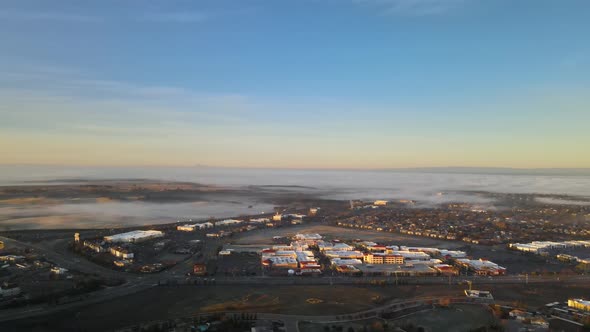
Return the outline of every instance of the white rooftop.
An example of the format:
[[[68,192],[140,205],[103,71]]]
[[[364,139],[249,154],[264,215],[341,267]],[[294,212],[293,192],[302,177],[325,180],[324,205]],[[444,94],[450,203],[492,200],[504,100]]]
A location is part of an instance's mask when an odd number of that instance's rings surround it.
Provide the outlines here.
[[[316,233],[312,234],[297,234],[295,235],[295,239],[300,240],[321,240],[322,238],[322,236]]]
[[[163,232],[155,230],[149,230],[145,231],[141,230],[133,231],[104,237],[105,241],[116,242],[128,242],[140,239],[150,238],[163,236]]]

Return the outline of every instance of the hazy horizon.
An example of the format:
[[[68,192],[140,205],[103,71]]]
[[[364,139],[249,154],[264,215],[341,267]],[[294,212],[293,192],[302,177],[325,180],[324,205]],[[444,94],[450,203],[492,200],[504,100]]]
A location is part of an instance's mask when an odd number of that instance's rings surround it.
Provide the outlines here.
[[[91,227],[117,227],[174,222],[178,219],[205,219],[210,216],[227,217],[264,212],[272,212],[273,205],[260,198],[260,191],[267,192],[304,194],[311,198],[345,200],[355,199],[368,200],[384,199],[393,200],[416,200],[416,207],[432,207],[451,202],[471,203],[483,209],[497,209],[498,198],[481,193],[509,193],[538,195],[534,198],[544,204],[590,205],[590,174],[544,174],[500,173],[452,172],[372,170],[315,170],[190,167],[179,168],[151,167],[137,168],[107,167],[37,167],[29,168],[0,166],[0,189],[5,185],[35,185],[48,186],[64,184],[71,185],[109,181],[141,180],[154,181],[189,182],[222,187],[228,189],[228,193],[210,200],[189,202],[130,202],[111,200],[104,202],[66,200],[61,204],[42,204],[23,205],[0,201],[0,229]],[[234,189],[252,191],[250,195],[232,195]]]
[[[304,0],[292,1],[176,1],[124,2],[109,0],[79,4],[69,1],[7,0],[0,3],[0,38],[3,42],[0,63],[0,163],[75,165],[211,165],[224,167],[317,168],[374,169],[436,167],[590,168],[588,146],[590,49],[587,40],[589,2],[580,0],[562,2],[525,0],[516,5],[511,1]]]

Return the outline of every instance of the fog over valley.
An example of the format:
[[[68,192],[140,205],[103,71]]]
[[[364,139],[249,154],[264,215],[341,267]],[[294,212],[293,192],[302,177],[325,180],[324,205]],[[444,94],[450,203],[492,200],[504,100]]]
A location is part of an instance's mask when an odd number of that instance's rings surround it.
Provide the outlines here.
[[[222,218],[248,214],[271,213],[278,202],[275,198],[284,195],[304,196],[314,199],[343,200],[413,200],[416,207],[431,207],[446,203],[471,203],[481,209],[497,209],[499,204],[497,194],[536,194],[535,201],[544,204],[589,205],[590,200],[590,177],[579,169],[571,175],[562,171],[534,171],[529,175],[522,170],[490,169],[431,169],[409,170],[299,170],[277,169],[248,169],[193,167],[180,168],[72,167],[0,166],[0,181],[4,194],[0,200],[0,229],[52,228],[106,228],[172,222],[181,219],[203,220],[211,217]],[[162,192],[157,190],[140,196],[131,193],[103,194],[98,188],[96,193],[85,193],[79,198],[75,192],[43,190],[30,197],[24,194],[10,194],[5,188],[53,188],[57,186],[100,185],[108,186],[127,181],[132,185],[146,183],[183,183],[193,187],[188,195],[174,190]]]

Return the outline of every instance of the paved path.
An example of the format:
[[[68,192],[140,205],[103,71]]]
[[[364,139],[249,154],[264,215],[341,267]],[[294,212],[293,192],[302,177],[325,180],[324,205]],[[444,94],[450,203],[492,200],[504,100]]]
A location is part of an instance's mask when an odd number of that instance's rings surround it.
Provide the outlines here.
[[[179,284],[192,284],[196,281],[199,287],[208,287],[200,278],[188,278],[184,275],[192,265],[192,257],[172,268],[156,274],[138,275],[112,270],[89,261],[66,250],[55,251],[56,248],[49,243],[31,244],[0,236],[0,239],[10,246],[33,249],[44,255],[50,261],[64,268],[111,278],[121,278],[128,281],[125,284],[82,295],[79,301],[55,306],[46,305],[38,305],[0,311],[0,321],[7,321],[48,314],[62,310],[109,300],[139,292],[158,285],[160,281],[173,281]],[[383,283],[391,285],[402,284],[453,284],[462,283],[468,280],[474,285],[487,284],[564,283],[571,283],[590,282],[590,275],[554,276],[527,277],[516,275],[497,277],[463,276],[451,277],[407,277],[403,278],[385,277],[312,277],[308,278],[288,277],[216,277],[214,282],[209,279],[208,283],[218,285],[263,285],[267,286],[298,285],[356,285],[363,286]],[[298,317],[294,324],[292,317],[285,321],[293,329],[297,320],[316,320],[318,316]]]

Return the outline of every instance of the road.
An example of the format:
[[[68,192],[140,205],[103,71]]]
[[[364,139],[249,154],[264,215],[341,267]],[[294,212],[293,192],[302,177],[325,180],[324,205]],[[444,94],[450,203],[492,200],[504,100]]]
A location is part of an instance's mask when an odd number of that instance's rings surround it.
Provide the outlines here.
[[[66,250],[59,252],[55,250],[55,246],[52,246],[48,243],[35,244],[27,243],[5,237],[0,236],[0,240],[4,242],[7,247],[24,248],[32,249],[37,252],[41,253],[45,256],[47,260],[59,266],[69,270],[73,270],[88,274],[94,274],[110,278],[116,278],[129,279],[130,275],[124,272],[112,270],[89,261],[78,256],[73,253]],[[65,249],[68,246],[64,246]]]
[[[112,270],[83,259],[61,246],[56,246],[49,243],[34,244],[26,243],[4,237],[0,237],[7,245],[24,248],[29,248],[43,253],[48,260],[64,268],[109,278],[121,278],[127,281],[123,285],[104,289],[81,296],[79,301],[58,305],[42,305],[30,306],[0,311],[0,321],[7,321],[48,314],[58,311],[114,299],[158,286],[161,282],[166,283],[171,281],[180,285],[197,285],[193,287],[208,287],[202,278],[187,278],[184,274],[192,268],[193,256],[172,268],[156,274],[136,275]],[[471,281],[476,289],[478,284],[521,284],[556,283],[579,283],[590,282],[590,275],[552,276],[532,276],[509,275],[494,277],[470,276],[438,277],[348,277],[344,276],[330,277],[271,277],[267,276],[247,277],[216,277],[213,283],[211,278],[207,282],[219,285],[260,285],[271,286],[294,285],[363,285],[386,284],[390,285],[403,284],[455,284]]]
[[[424,308],[442,304],[447,305],[450,303],[457,304],[479,304],[483,302],[465,297],[456,297],[452,298],[446,297],[427,297],[423,298],[415,298],[411,299],[395,300],[378,307],[353,313],[336,315],[289,315],[269,313],[257,313],[257,318],[261,320],[280,321],[284,322],[286,332],[299,332],[299,322],[305,322],[323,324],[335,324],[353,321],[362,320],[373,318],[380,318],[383,313],[395,313],[403,310]],[[492,302],[485,302],[488,304]]]

